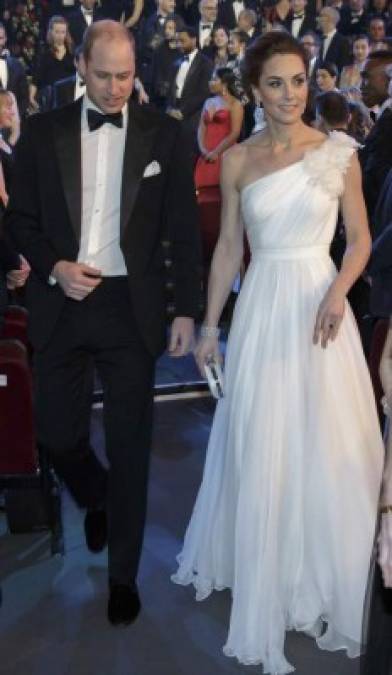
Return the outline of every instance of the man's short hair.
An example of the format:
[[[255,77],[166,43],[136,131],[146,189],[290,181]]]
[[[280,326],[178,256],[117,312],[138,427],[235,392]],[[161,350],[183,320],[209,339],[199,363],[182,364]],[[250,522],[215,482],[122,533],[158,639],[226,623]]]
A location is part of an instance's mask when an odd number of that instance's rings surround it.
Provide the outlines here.
[[[250,41],[249,35],[244,31],[236,29],[232,31],[231,30],[231,35],[235,36],[240,43],[245,45],[246,46]]]
[[[126,41],[130,44],[133,52],[135,51],[135,41],[131,32],[121,23],[107,19],[102,20],[91,23],[89,27],[85,31],[82,43],[82,51],[85,62],[87,63],[91,56],[91,52],[94,44],[97,40],[102,38],[108,41],[112,41],[119,39]]]
[[[330,127],[334,127],[348,124],[350,116],[350,111],[349,104],[346,98],[342,93],[330,91],[331,92],[323,92],[316,97],[316,111],[327,123]]]
[[[184,25],[179,31],[179,33],[186,33],[190,38],[194,39],[198,39],[198,32],[196,28],[192,26],[186,25]]]

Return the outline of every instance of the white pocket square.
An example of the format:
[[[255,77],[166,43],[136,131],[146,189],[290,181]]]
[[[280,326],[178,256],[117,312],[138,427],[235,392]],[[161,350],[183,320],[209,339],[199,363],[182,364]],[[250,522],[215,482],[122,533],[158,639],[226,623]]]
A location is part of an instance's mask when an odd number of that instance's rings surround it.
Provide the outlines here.
[[[146,167],[143,176],[143,178],[151,177],[156,175],[160,173],[161,172],[161,168],[159,163],[158,162],[154,160]]]

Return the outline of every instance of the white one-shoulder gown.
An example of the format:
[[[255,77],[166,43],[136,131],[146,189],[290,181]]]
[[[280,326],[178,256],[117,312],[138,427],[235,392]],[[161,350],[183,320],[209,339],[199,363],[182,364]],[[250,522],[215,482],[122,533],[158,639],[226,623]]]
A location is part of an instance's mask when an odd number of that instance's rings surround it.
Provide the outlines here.
[[[266,176],[245,187],[241,194],[242,214],[253,255],[235,309],[225,363],[226,396],[218,403],[210,437],[203,479],[173,579],[178,584],[193,584],[201,601],[215,589],[232,589],[232,609],[225,653],[245,664],[263,664],[265,673],[290,673],[293,669],[284,656],[285,630],[295,629],[314,633],[319,647],[330,650],[345,648],[352,658],[360,653],[362,612],[374,534],[383,459],[383,448],[372,388],[355,321],[348,305],[337,339],[324,350],[311,342],[318,307],[336,272],[329,255],[345,173],[357,144],[344,134],[334,131],[320,147],[306,153],[304,159]],[[317,638],[321,619],[327,623],[326,633]]]

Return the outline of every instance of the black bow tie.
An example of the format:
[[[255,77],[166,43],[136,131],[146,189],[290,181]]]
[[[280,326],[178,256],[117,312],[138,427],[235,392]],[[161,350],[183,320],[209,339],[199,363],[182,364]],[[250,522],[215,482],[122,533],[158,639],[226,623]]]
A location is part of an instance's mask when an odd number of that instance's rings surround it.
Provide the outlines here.
[[[87,109],[87,119],[90,132],[98,129],[106,123],[112,124],[118,128],[122,128],[123,122],[122,112],[119,112],[111,114],[103,114],[93,109]]]
[[[201,29],[203,30],[210,29],[212,28],[212,24],[210,23],[206,23],[208,24],[201,24]]]

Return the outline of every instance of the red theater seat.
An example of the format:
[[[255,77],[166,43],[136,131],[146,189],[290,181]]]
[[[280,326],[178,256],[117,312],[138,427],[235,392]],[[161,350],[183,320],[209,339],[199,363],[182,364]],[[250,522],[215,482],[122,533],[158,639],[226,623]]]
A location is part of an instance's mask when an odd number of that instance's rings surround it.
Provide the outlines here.
[[[30,349],[27,333],[28,312],[24,307],[17,305],[9,305],[5,311],[4,320],[4,325],[1,334],[1,339],[14,339],[19,340],[29,351]]]

